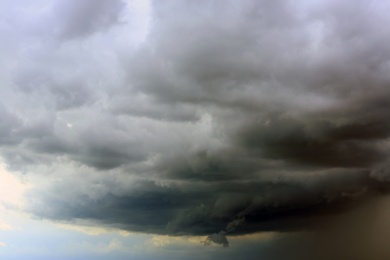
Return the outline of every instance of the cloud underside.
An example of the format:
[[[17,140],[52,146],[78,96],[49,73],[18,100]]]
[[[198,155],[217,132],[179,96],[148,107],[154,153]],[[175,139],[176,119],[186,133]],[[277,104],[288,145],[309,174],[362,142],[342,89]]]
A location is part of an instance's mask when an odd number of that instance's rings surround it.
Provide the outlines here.
[[[61,221],[84,220],[133,231],[175,235],[208,235],[226,245],[222,232],[243,234],[261,231],[291,231],[304,230],[316,225],[318,218],[356,207],[375,196],[387,194],[389,181],[390,90],[388,38],[386,31],[387,16],[381,2],[347,1],[329,1],[302,5],[288,1],[175,1],[153,2],[148,34],[141,44],[132,44],[132,19],[125,15],[127,6],[119,1],[92,1],[82,0],[50,5],[42,0],[42,18],[31,24],[17,16],[8,16],[7,25],[0,27],[0,34],[7,38],[0,46],[7,73],[1,72],[3,103],[0,107],[0,136],[1,154],[10,170],[22,172],[34,185],[27,196],[29,212],[38,217]],[[10,4],[10,10],[17,13],[24,10]]]

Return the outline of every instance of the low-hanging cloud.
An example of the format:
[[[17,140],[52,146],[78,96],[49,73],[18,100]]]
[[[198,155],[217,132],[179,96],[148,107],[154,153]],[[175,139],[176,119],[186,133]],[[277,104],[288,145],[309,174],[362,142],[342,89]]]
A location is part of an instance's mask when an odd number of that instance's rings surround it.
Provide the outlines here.
[[[389,60],[386,3],[375,1],[343,1],[322,1],[298,3],[291,1],[151,1],[150,23],[143,32],[131,31],[131,20],[122,15],[132,6],[121,1],[86,1],[53,2],[41,1],[35,6],[22,9],[23,0],[3,5],[16,15],[8,17],[0,28],[1,42],[0,63],[5,69],[0,74],[3,103],[0,107],[0,136],[1,154],[9,168],[22,172],[33,185],[28,197],[30,202],[26,210],[38,217],[61,221],[74,221],[80,219],[133,231],[175,235],[208,235],[206,243],[230,244],[225,236],[265,231],[302,231],[318,227],[318,218],[356,208],[388,192],[388,166],[390,126],[389,113]],[[130,45],[131,33],[148,36]],[[42,19],[32,24],[28,22],[37,13],[42,13]]]

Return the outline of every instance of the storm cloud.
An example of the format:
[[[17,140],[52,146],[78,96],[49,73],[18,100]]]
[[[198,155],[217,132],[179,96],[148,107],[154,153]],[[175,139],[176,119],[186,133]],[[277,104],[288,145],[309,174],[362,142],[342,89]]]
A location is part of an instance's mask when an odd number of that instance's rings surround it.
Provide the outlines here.
[[[318,221],[329,215],[354,209],[388,193],[390,118],[389,33],[387,29],[389,5],[382,1],[306,1],[298,3],[291,1],[151,1],[143,10],[145,17],[136,19],[130,1],[38,1],[34,4],[20,0],[9,3],[1,0],[0,44],[1,87],[0,124],[1,155],[8,168],[24,176],[34,187],[29,191],[27,211],[39,218],[70,222],[82,220],[132,231],[174,235],[209,235],[209,241],[228,246],[226,236],[266,231],[302,231],[318,227]]]

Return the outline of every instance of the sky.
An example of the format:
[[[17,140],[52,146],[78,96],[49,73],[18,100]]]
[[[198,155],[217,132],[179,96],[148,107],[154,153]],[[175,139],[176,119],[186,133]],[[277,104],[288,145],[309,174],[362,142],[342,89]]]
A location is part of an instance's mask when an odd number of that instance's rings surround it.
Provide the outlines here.
[[[0,0],[0,258],[9,260],[44,259],[105,260],[198,259],[293,259],[344,259],[381,260],[390,258],[390,196],[390,59],[389,2],[377,0],[305,0],[301,1],[285,0],[198,0]]]

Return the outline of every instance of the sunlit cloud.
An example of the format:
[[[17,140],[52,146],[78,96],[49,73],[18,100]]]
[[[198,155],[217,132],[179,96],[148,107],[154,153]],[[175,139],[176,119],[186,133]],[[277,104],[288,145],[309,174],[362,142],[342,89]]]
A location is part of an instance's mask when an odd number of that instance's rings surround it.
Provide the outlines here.
[[[90,226],[89,227],[87,223],[82,224],[82,221],[80,224],[76,224],[56,223],[55,225],[60,228],[77,231],[78,232],[88,235],[93,236],[97,236],[105,234],[117,234],[124,237],[131,235],[131,232],[125,230],[109,228],[108,227]]]
[[[164,247],[174,245],[178,245],[176,246],[183,245],[200,245],[205,238],[204,236],[183,236],[185,237],[177,236],[170,236],[164,235],[156,236],[158,235],[153,235],[151,239],[146,243],[150,243],[153,247]]]
[[[5,207],[8,208],[15,208],[22,209],[25,205],[25,200],[24,196],[25,194],[31,186],[23,182],[22,179],[8,171],[2,162],[0,165],[0,180],[1,178],[0,187],[0,209]]]
[[[12,226],[6,223],[2,220],[0,218],[0,230],[11,230],[13,229]]]

